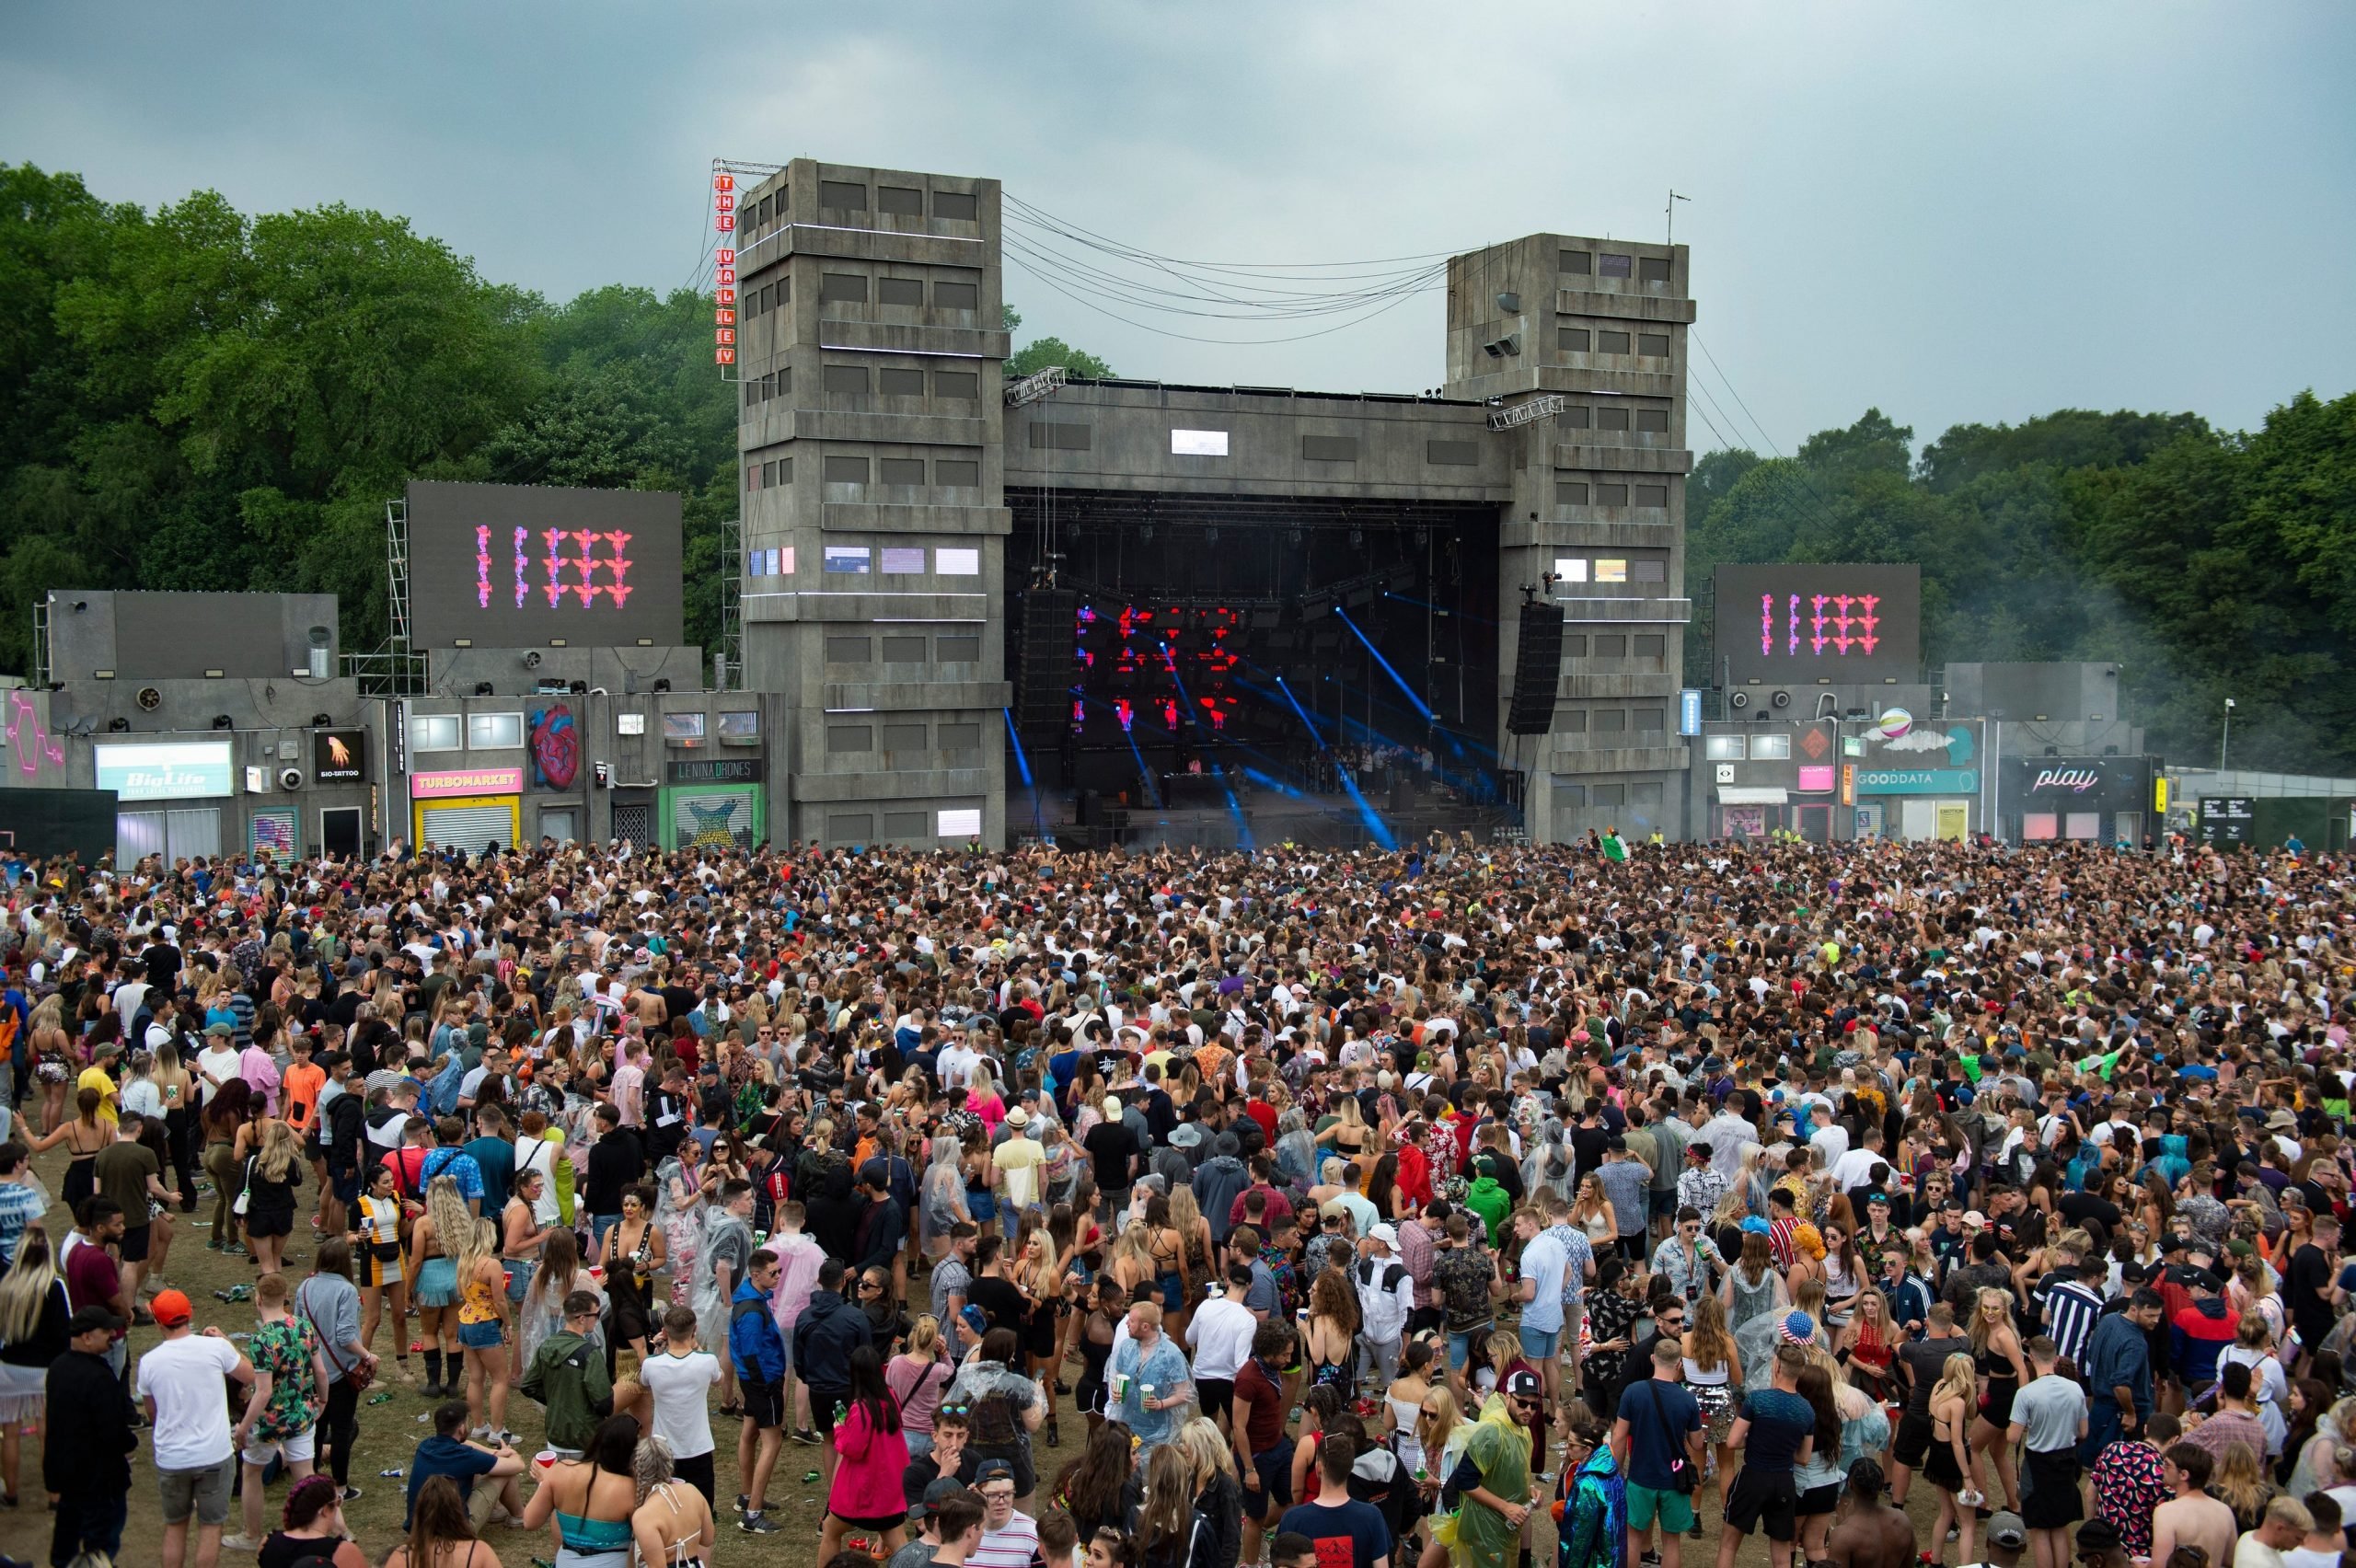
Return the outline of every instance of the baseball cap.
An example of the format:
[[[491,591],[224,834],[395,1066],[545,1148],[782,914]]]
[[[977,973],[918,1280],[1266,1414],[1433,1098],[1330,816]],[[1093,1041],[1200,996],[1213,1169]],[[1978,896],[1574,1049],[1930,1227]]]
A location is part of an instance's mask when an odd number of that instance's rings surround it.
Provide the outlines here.
[[[920,1500],[908,1511],[912,1519],[921,1520],[929,1516],[940,1505],[950,1497],[966,1490],[962,1482],[952,1475],[939,1478],[928,1484]]]
[[[1394,1248],[1398,1245],[1398,1236],[1395,1228],[1387,1223],[1378,1223],[1368,1231],[1369,1238]]]
[[[1003,1479],[1012,1481],[1016,1475],[1010,1461],[1003,1458],[985,1458],[978,1464],[976,1474],[976,1487],[992,1481]]]
[[[1534,1400],[1543,1400],[1543,1384],[1536,1373],[1525,1369],[1509,1374],[1506,1381],[1505,1391],[1509,1397]]]
[[[1963,1217],[1963,1222],[1967,1228],[1984,1228],[1988,1222],[1984,1215],[1977,1210],[1971,1210],[1967,1212]]]
[[[188,1323],[192,1318],[192,1308],[189,1298],[181,1290],[167,1289],[159,1293],[150,1302],[150,1309],[157,1324],[165,1328],[176,1328]]]
[[[862,1183],[872,1185],[883,1185],[888,1183],[890,1173],[888,1162],[881,1157],[872,1157],[861,1165],[858,1175]]]
[[[1109,1120],[1120,1120],[1123,1114],[1122,1101],[1115,1096],[1107,1096],[1102,1103],[1101,1108],[1103,1115]]]
[[[207,1036],[216,1036],[224,1038],[234,1038],[234,1030],[231,1025],[225,1022],[214,1022],[206,1026],[204,1032]]]
[[[1991,1516],[1985,1528],[1986,1538],[1990,1543],[2012,1550],[2020,1550],[2026,1546],[2027,1538],[2024,1521],[2019,1514],[2007,1510],[2000,1510]],[[2085,1545],[2082,1533],[2081,1547]]]

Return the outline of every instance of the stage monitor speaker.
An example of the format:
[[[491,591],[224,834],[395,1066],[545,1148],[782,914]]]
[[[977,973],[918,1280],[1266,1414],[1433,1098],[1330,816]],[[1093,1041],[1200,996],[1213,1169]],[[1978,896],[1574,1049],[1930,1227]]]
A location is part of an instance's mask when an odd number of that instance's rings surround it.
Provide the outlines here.
[[[1078,791],[1076,797],[1074,821],[1080,826],[1093,826],[1098,824],[1103,809],[1101,792],[1095,790],[1084,789]]]
[[[1563,611],[1559,605],[1532,602],[1523,605],[1520,614],[1515,676],[1510,698],[1507,729],[1512,734],[1543,734],[1551,729],[1560,675]]]
[[[1022,596],[1022,616],[1017,641],[1016,718],[1019,726],[1053,724],[1068,717],[1073,674],[1074,621],[1078,595],[1068,589],[1032,589]]]

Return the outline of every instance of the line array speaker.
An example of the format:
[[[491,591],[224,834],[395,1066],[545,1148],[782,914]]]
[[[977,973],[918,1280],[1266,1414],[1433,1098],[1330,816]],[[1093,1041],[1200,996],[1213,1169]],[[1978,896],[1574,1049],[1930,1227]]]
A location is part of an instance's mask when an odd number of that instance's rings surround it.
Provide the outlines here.
[[[1551,729],[1559,681],[1564,614],[1560,605],[1534,602],[1524,604],[1520,612],[1515,674],[1506,727],[1511,734],[1543,734]]]
[[[1072,677],[1076,594],[1067,589],[1032,589],[1023,595],[1022,616],[1017,642],[1016,721],[1022,726],[1051,724],[1066,717]]]

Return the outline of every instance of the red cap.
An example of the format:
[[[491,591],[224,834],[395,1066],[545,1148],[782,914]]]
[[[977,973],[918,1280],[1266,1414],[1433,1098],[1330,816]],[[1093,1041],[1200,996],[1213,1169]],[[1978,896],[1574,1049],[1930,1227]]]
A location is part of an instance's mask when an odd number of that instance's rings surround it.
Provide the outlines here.
[[[157,1294],[150,1302],[150,1309],[157,1324],[165,1328],[177,1328],[186,1324],[192,1319],[192,1307],[187,1296],[178,1289],[167,1289]]]

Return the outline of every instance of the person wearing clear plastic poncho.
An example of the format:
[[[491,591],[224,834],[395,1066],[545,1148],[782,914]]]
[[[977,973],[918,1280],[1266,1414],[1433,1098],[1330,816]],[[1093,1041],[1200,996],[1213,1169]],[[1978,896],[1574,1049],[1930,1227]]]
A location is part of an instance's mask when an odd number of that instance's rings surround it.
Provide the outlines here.
[[[1501,1392],[1489,1397],[1453,1470],[1446,1480],[1441,1503],[1455,1513],[1437,1522],[1433,1538],[1448,1549],[1452,1568],[1511,1568],[1523,1525],[1531,1511],[1531,1427],[1543,1406],[1545,1390],[1536,1375],[1524,1370],[1508,1376]]]

